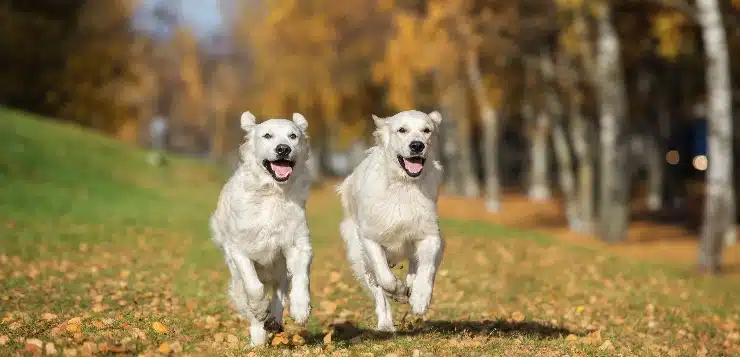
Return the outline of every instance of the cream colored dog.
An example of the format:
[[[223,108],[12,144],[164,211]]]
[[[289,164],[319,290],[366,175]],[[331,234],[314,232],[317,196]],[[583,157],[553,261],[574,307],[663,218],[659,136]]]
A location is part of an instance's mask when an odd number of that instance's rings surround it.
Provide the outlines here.
[[[420,315],[426,312],[430,303],[436,271],[440,263],[443,247],[438,224],[436,205],[441,178],[442,168],[436,157],[437,131],[442,119],[438,111],[427,114],[417,111],[405,111],[388,118],[374,117],[376,146],[368,150],[368,155],[343,182],[338,188],[344,212],[344,219],[340,227],[349,261],[357,278],[371,293],[375,301],[378,322],[377,329],[383,331],[395,331],[387,295],[397,301],[409,303],[414,314]],[[405,282],[393,276],[390,265],[409,259],[409,269]]]
[[[309,151],[306,120],[301,114],[293,113],[293,120],[273,119],[257,124],[253,115],[247,111],[241,115],[241,127],[246,133],[245,142],[240,148],[241,163],[223,189],[216,209],[211,218],[212,240],[223,253],[231,275],[229,294],[238,311],[250,321],[250,346],[265,344],[268,330],[275,332],[282,330],[284,299],[289,298],[291,316],[300,324],[305,323],[310,314],[309,273],[312,257],[312,252],[305,212],[305,206],[310,186]],[[268,300],[268,289],[272,289],[272,298]]]

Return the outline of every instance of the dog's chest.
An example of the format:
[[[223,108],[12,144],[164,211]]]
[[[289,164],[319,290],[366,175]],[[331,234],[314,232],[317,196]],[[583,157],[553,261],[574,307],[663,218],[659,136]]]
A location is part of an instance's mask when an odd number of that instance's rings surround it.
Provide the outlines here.
[[[420,239],[430,234],[434,234],[437,230],[436,208],[434,202],[430,200],[419,191],[415,189],[393,190],[383,195],[371,198],[365,207],[363,215],[360,220],[368,237],[386,245],[399,245],[399,250],[405,241]]]
[[[235,232],[240,246],[246,251],[250,258],[262,264],[268,264],[274,261],[283,248],[291,245],[295,238],[298,227],[301,223],[305,223],[304,214],[297,204],[280,199],[270,197],[251,200],[251,204],[241,206],[235,210],[236,219]]]

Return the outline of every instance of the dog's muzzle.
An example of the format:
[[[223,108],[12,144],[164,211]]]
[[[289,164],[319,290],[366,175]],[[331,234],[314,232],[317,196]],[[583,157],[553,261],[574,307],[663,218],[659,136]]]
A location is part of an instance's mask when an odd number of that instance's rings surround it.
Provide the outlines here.
[[[406,173],[411,177],[417,177],[421,175],[423,170],[426,159],[420,156],[413,156],[405,158],[399,155],[397,156],[399,163]]]
[[[272,161],[268,160],[263,160],[263,165],[277,182],[283,182],[288,180],[292,173],[295,162],[289,159],[292,150],[288,145],[280,144],[275,149],[277,159]]]

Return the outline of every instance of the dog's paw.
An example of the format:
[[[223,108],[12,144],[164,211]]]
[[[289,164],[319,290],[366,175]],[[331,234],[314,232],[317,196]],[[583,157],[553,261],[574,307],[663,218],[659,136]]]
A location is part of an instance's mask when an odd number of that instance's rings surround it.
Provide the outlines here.
[[[407,303],[409,298],[410,291],[406,283],[402,281],[397,279],[393,291],[384,290],[387,296],[388,296],[395,301],[401,303]]]
[[[269,333],[279,333],[284,331],[284,328],[282,324],[276,320],[273,316],[269,316],[265,322],[264,325],[265,330]]]
[[[291,300],[290,309],[290,313],[293,318],[298,325],[304,325],[307,321],[309,317],[310,313],[310,303],[308,299],[295,299]]]
[[[422,315],[426,313],[428,309],[431,298],[431,293],[425,291],[421,289],[416,289],[412,291],[408,301],[411,308],[411,312],[415,315]]]

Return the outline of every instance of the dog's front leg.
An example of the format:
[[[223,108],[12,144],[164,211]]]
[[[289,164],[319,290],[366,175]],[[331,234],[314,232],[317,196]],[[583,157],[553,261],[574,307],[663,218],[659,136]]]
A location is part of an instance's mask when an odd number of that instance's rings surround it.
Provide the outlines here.
[[[440,263],[443,250],[443,243],[441,239],[438,235],[432,235],[425,238],[417,243],[416,252],[415,252],[417,264],[416,275],[414,279],[409,300],[413,314],[422,315],[427,311],[431,298],[436,271]]]
[[[304,324],[308,319],[310,312],[310,289],[309,274],[312,258],[312,249],[311,249],[308,236],[306,236],[297,240],[295,244],[286,250],[286,258],[288,271],[291,277],[291,286],[289,294],[290,306],[290,314],[298,324]]]
[[[408,288],[405,283],[394,276],[388,264],[388,262],[382,247],[376,242],[369,239],[363,238],[363,243],[366,252],[371,262],[371,266],[377,282],[383,290],[391,296],[395,301],[405,302],[408,296]]]
[[[262,345],[266,343],[267,334],[264,325],[266,319],[269,311],[269,302],[264,290],[264,286],[258,277],[252,261],[236,248],[226,245],[224,251],[227,257],[226,259],[233,276],[236,273],[241,279],[235,280],[241,282],[246,293],[246,304],[249,311],[250,327],[250,346]]]

